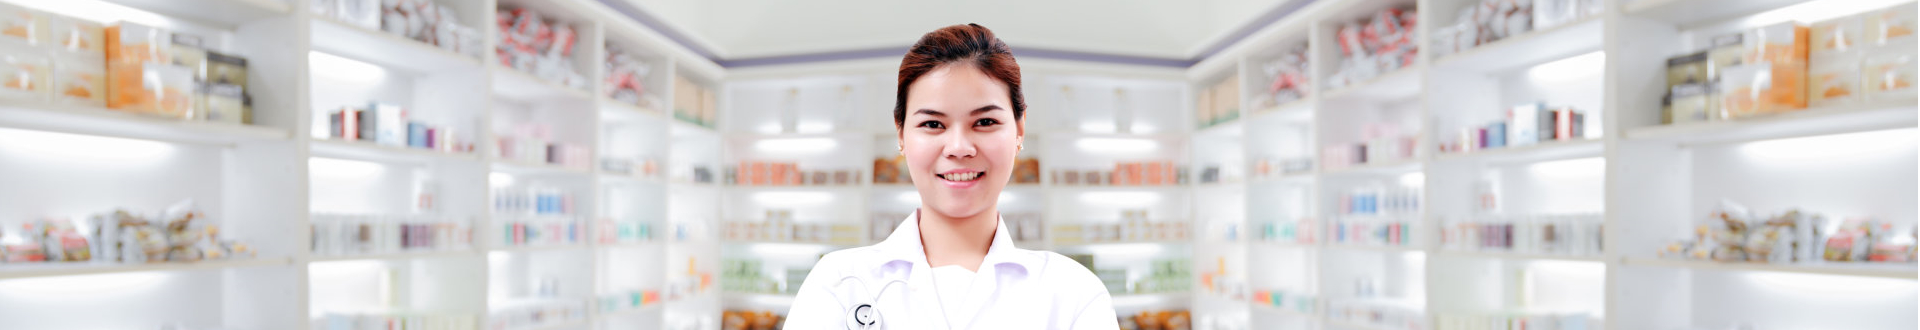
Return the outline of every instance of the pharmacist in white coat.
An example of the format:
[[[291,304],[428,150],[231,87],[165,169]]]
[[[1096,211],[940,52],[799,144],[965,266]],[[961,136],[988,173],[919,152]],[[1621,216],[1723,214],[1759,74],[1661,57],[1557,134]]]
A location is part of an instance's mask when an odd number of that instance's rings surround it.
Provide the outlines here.
[[[1015,157],[1023,147],[1025,105],[1020,89],[1020,71],[1007,46],[984,27],[970,24],[951,26],[929,33],[911,48],[902,63],[894,116],[908,173],[921,197],[921,207],[880,244],[829,253],[819,261],[802,285],[784,326],[788,330],[947,329],[1118,329],[1111,298],[1101,281],[1083,266],[1057,253],[1015,248],[997,209],[997,199],[1012,175]]]

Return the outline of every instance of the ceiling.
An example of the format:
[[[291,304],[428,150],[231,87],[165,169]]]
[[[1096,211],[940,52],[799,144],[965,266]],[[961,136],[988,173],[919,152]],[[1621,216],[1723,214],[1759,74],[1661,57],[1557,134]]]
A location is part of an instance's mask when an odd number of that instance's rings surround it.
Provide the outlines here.
[[[1286,2],[1304,0],[990,0],[968,1],[938,0],[617,0],[631,3],[719,57],[727,59],[764,58],[906,47],[925,33],[947,25],[977,23],[992,29],[1016,50],[1021,48],[1169,59],[1191,59],[1250,22]]]

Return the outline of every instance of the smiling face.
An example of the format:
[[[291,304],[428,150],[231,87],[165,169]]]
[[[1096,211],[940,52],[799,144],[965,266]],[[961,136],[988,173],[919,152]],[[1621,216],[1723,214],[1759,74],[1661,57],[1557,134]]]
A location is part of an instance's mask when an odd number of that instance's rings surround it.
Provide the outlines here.
[[[979,215],[991,209],[1010,177],[1023,135],[1024,124],[1015,118],[1008,87],[969,64],[949,64],[935,68],[910,84],[905,103],[906,116],[899,133],[910,176],[921,196],[922,209],[950,218],[965,218]]]

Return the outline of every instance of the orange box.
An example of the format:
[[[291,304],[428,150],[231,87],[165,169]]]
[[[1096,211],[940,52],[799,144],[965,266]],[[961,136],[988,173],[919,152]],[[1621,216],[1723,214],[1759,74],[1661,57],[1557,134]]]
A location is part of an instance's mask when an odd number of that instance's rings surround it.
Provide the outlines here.
[[[1165,184],[1166,178],[1163,171],[1164,170],[1162,162],[1149,162],[1146,165],[1144,182],[1149,185],[1160,185]]]
[[[751,184],[754,185],[767,185],[770,183],[771,177],[767,164],[763,162],[754,162],[750,164],[752,169]]]
[[[139,113],[155,114],[167,117],[186,119],[194,118],[193,103],[194,73],[191,69],[171,64],[171,33],[162,29],[125,22],[120,22],[106,29],[107,89],[107,104],[109,108]]]

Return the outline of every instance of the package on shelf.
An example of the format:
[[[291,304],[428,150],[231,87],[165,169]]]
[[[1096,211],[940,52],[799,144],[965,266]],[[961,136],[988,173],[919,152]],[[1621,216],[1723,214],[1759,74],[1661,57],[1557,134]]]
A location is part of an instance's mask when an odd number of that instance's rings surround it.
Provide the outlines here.
[[[321,330],[401,329],[442,330],[474,329],[479,326],[477,315],[469,314],[446,313],[326,313],[313,321],[312,329]]]
[[[498,230],[505,234],[500,242],[502,246],[524,246],[567,245],[583,243],[585,235],[583,225],[577,218],[569,216],[503,216],[503,220],[498,220]]]
[[[1415,230],[1415,226],[1412,221],[1393,217],[1338,217],[1329,226],[1327,235],[1331,244],[1340,245],[1371,246],[1412,246],[1414,240],[1411,236]]]
[[[1240,103],[1240,79],[1239,75],[1233,75],[1211,85],[1196,95],[1196,122],[1200,128],[1204,128],[1239,118]]]
[[[1508,313],[1436,313],[1434,330],[1483,330],[1506,329],[1551,330],[1587,330],[1602,329],[1599,318],[1591,314],[1578,312],[1562,313],[1541,313],[1512,312]]]
[[[318,255],[354,255],[425,251],[444,251],[470,248],[473,236],[471,221],[441,216],[415,215],[318,214],[312,215],[312,251]]]
[[[1420,308],[1409,303],[1397,301],[1364,298],[1360,299],[1330,299],[1327,304],[1328,316],[1329,320],[1368,325],[1383,329],[1410,330],[1428,329],[1426,325],[1426,317]]]
[[[0,263],[59,262],[138,263],[191,262],[254,257],[256,253],[248,244],[222,239],[220,226],[209,223],[192,200],[175,203],[157,215],[137,214],[124,210],[92,215],[84,219],[62,219],[54,218],[24,223],[12,228],[0,228]]]
[[[1299,244],[1314,244],[1317,240],[1317,225],[1313,219],[1298,219],[1290,221],[1279,220],[1262,222],[1259,228],[1259,241]]]
[[[577,71],[572,55],[579,37],[576,28],[571,24],[549,20],[539,12],[526,8],[504,8],[498,11],[498,29],[496,53],[502,65],[531,74],[540,79],[576,89],[586,89],[589,82],[586,77]]]
[[[10,4],[0,3],[0,42],[15,44],[23,46],[36,46],[46,43],[48,39],[48,18],[53,15]]]
[[[829,171],[823,170],[803,171],[797,163],[787,162],[742,161],[728,171],[733,175],[731,184],[743,186],[846,186],[860,184],[856,179],[862,175],[858,169],[850,170],[846,169]]]
[[[633,157],[607,156],[600,159],[600,168],[605,172],[609,174],[628,176],[653,178],[658,176],[660,172],[658,160],[650,157],[632,156]]]
[[[1000,217],[1006,227],[1009,231],[1009,237],[1017,242],[1027,242],[1038,241],[1044,239],[1045,224],[1040,213],[1003,213]],[[889,231],[894,228],[888,228]]]
[[[750,310],[726,310],[722,315],[721,329],[750,330],[767,330],[778,329],[784,322],[785,316],[769,310],[754,311]]]
[[[47,18],[50,29],[50,45],[56,48],[58,56],[71,56],[87,58],[98,61],[103,60],[105,43],[104,38],[105,25],[89,20],[48,14]]]
[[[1272,78],[1264,93],[1254,96],[1249,103],[1253,105],[1255,109],[1268,109],[1303,99],[1311,93],[1309,89],[1311,77],[1306,43],[1302,42],[1287,47],[1280,55],[1261,64],[1260,70],[1268,77]]]
[[[1322,146],[1322,167],[1331,169],[1344,168],[1368,164],[1390,163],[1414,158],[1420,140],[1416,135],[1402,134],[1397,126],[1377,123],[1364,126],[1361,142],[1353,143],[1338,143]]]
[[[1758,214],[1732,201],[1723,201],[1708,219],[1695,226],[1691,239],[1673,242],[1659,249],[1659,257],[1726,262],[1748,262],[1777,264],[1839,262],[1914,262],[1916,231],[1910,223],[1897,230],[1894,224],[1863,217],[1835,218],[1794,209],[1771,215]]]
[[[791,210],[770,210],[766,220],[758,221],[738,221],[725,223],[725,236],[728,240],[747,241],[814,243],[849,245],[861,243],[862,230],[858,224],[795,223],[791,216]]]
[[[553,129],[546,124],[536,123],[517,123],[496,137],[495,150],[498,158],[533,164],[549,164],[576,169],[587,169],[592,167],[592,155],[590,147],[556,140],[552,135]]]
[[[1287,175],[1294,175],[1312,171],[1313,163],[1311,157],[1297,156],[1291,157],[1283,157],[1276,159],[1264,157],[1256,160],[1253,166],[1253,176],[1259,178],[1268,178]]]
[[[1183,165],[1177,165],[1171,161],[1140,161],[1136,162],[1117,162],[1111,170],[1056,170],[1053,176],[1056,184],[1072,186],[1166,186],[1187,184],[1188,180],[1188,169]]]
[[[1341,61],[1336,72],[1328,77],[1328,87],[1337,88],[1358,84],[1414,64],[1419,55],[1418,43],[1414,42],[1416,32],[1417,11],[1412,9],[1388,8],[1375,13],[1365,20],[1337,25],[1334,36],[1341,52]]]
[[[1420,188],[1415,186],[1393,185],[1382,185],[1376,184],[1350,189],[1336,200],[1336,212],[1343,216],[1373,216],[1384,215],[1388,216],[1407,215],[1414,215],[1419,212],[1421,205]]]
[[[1516,105],[1505,112],[1504,118],[1481,126],[1469,127],[1463,129],[1438,145],[1439,151],[1450,153],[1466,153],[1480,150],[1527,146],[1545,142],[1590,139],[1585,127],[1587,119],[1585,112],[1568,106],[1550,106],[1543,102]]]
[[[1193,318],[1190,311],[1186,310],[1144,310],[1139,312],[1125,315],[1118,315],[1120,325],[1119,329],[1126,330],[1186,330],[1193,329]]]
[[[192,95],[195,90],[195,68],[175,64],[174,57],[173,33],[158,28],[126,22],[117,22],[105,30],[107,48],[106,57],[109,83],[107,104],[111,109],[182,119],[193,119],[197,114],[192,111],[196,108]]]
[[[595,226],[596,233],[595,238],[596,242],[605,244],[612,243],[630,243],[654,241],[659,238],[655,222],[636,220],[628,220],[616,221],[609,219],[600,219]]]
[[[1319,299],[1312,293],[1289,292],[1284,290],[1255,290],[1249,298],[1250,303],[1292,310],[1304,313],[1314,313]]]
[[[600,312],[614,312],[639,308],[645,306],[651,306],[661,303],[663,298],[660,291],[656,289],[646,290],[625,290],[599,295],[597,299],[597,305]]]
[[[1809,29],[1800,23],[1789,22],[1762,27],[1744,32],[1741,65],[1729,67],[1719,73],[1718,87],[1722,92],[1721,104],[1726,118],[1738,118],[1777,113],[1801,109],[1807,106],[1807,93],[1806,80],[1809,45]]]
[[[664,105],[659,95],[646,86],[647,79],[652,72],[653,64],[635,53],[610,42],[605,44],[606,55],[603,71],[606,75],[603,82],[606,86],[606,96],[614,101],[649,109],[657,109]]]
[[[557,325],[572,322],[585,321],[587,311],[587,301],[572,299],[550,299],[545,299],[521,301],[507,306],[494,308],[488,315],[486,329],[491,330],[500,330],[523,329]]]
[[[696,83],[683,76],[676,75],[674,83],[673,110],[675,118],[702,126],[713,127],[717,116],[717,96],[714,92],[707,89],[706,85]]]
[[[751,258],[729,258],[722,261],[722,268],[719,272],[721,280],[722,291],[729,292],[767,294],[778,294],[791,291],[782,287],[788,282],[777,280],[765,274],[766,267],[762,260]]]
[[[911,177],[907,172],[908,170],[904,155],[896,155],[893,157],[878,157],[874,159],[872,168],[873,172],[873,184],[911,184]]]
[[[527,187],[496,187],[493,192],[495,213],[510,215],[570,215],[576,213],[573,194],[563,189],[547,187],[531,186]]]
[[[50,59],[42,53],[30,48],[0,44],[0,98],[19,101],[43,101],[50,89],[48,82],[51,78],[52,67]]]
[[[1493,251],[1519,253],[1585,256],[1600,256],[1603,250],[1602,242],[1603,218],[1600,214],[1563,214],[1555,215],[1499,216],[1480,216],[1454,221],[1442,221],[1440,246],[1445,249],[1464,251]]]
[[[376,144],[453,153],[472,153],[474,145],[470,132],[411,118],[403,106],[371,102],[359,107],[344,107],[327,112],[328,130],[325,137],[332,140],[347,141],[365,141]]]
[[[1077,244],[1155,241],[1168,241],[1187,240],[1190,234],[1189,223],[1182,221],[1162,221],[1148,220],[1145,210],[1124,210],[1122,219],[1115,223],[1103,224],[1055,224],[1051,236],[1057,244]]]
[[[1534,30],[1551,28],[1586,17],[1598,14],[1602,7],[1598,0],[1482,0],[1476,4],[1471,4],[1459,10],[1452,25],[1434,27],[1433,46],[1437,56],[1444,56],[1465,51],[1475,47],[1522,35]]]

